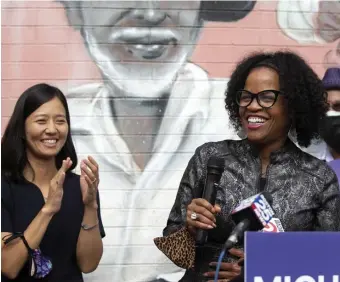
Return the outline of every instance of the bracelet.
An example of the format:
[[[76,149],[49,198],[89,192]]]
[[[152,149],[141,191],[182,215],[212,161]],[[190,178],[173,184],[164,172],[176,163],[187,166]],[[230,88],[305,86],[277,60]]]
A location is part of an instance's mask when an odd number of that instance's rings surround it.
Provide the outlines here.
[[[88,225],[83,223],[81,224],[81,228],[84,230],[90,230],[94,228],[98,225],[98,220],[96,224],[92,226],[88,226]]]
[[[19,238],[22,240],[29,253],[33,252],[32,251],[32,250],[28,244],[28,243],[25,238],[23,233],[21,232],[16,232],[7,235],[2,238],[2,241],[3,239],[5,246],[13,240]]]

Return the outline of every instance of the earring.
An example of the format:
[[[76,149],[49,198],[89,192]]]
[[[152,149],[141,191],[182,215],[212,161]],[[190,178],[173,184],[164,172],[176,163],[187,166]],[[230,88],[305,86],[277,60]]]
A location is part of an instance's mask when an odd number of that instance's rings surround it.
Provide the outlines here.
[[[288,136],[292,142],[296,143],[297,141],[297,136],[295,128],[293,128],[292,124],[288,133]]]
[[[238,130],[237,134],[240,139],[246,139],[247,137],[247,135],[243,128],[242,127]]]

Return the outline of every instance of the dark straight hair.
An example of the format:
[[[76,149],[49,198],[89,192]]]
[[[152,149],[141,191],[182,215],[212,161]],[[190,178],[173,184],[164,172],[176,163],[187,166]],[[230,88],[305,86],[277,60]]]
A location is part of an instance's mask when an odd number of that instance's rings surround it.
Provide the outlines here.
[[[72,161],[72,165],[69,170],[70,171],[76,167],[77,163],[77,157],[74,145],[71,136],[70,115],[66,99],[63,93],[57,88],[44,83],[40,83],[33,86],[24,91],[17,101],[12,115],[5,130],[1,143],[1,174],[12,181],[17,182],[24,180],[23,172],[26,165],[28,165],[25,126],[25,122],[28,116],[29,116],[42,105],[48,102],[54,98],[58,98],[64,106],[66,114],[66,118],[69,128],[66,142],[56,157],[56,166],[58,170],[62,166],[62,161],[68,157],[70,157]]]

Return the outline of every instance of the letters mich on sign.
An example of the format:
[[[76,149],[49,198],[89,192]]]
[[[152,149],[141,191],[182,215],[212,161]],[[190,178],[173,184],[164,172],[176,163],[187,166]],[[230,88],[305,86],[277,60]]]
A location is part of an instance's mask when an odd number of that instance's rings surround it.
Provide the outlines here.
[[[340,232],[297,232],[271,233],[247,232],[245,239],[245,249],[246,253],[245,270],[245,282],[340,282]]]

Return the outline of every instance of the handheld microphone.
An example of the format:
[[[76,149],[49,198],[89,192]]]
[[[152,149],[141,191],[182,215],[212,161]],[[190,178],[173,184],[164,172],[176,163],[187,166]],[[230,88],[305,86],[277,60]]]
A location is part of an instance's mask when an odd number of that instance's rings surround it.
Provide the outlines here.
[[[274,212],[271,206],[273,200],[271,196],[267,191],[262,193],[258,194],[244,200],[235,208],[231,215],[232,219],[236,225],[224,246],[224,249],[227,250],[231,248],[237,244],[243,241],[244,233],[247,231],[256,231],[261,230],[266,227],[273,218]]]
[[[221,178],[222,174],[224,170],[224,159],[215,156],[211,156],[208,161],[207,168],[207,175],[204,190],[202,196],[202,198],[206,200],[211,204],[214,206],[216,198],[216,194],[217,190],[215,186],[217,186]],[[202,245],[206,243],[207,239],[207,232],[206,230],[198,229],[196,235],[196,244],[198,245]]]

